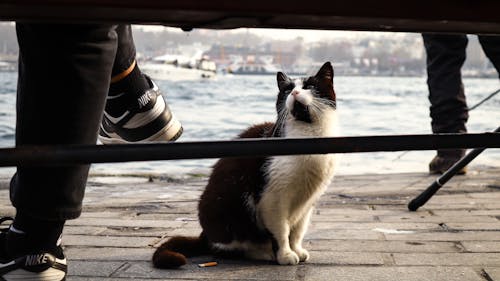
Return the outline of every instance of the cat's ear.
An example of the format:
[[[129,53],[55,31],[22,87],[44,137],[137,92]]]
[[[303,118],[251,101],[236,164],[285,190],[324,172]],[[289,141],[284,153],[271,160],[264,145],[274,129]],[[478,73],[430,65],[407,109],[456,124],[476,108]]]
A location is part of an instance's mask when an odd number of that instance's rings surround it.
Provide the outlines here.
[[[287,85],[290,80],[290,79],[287,75],[282,72],[278,72],[277,75],[277,81],[278,87],[280,91]]]
[[[333,68],[330,62],[327,62],[323,64],[323,65],[320,69],[316,75],[317,78],[328,80],[328,81],[333,82],[333,78],[334,74]]]

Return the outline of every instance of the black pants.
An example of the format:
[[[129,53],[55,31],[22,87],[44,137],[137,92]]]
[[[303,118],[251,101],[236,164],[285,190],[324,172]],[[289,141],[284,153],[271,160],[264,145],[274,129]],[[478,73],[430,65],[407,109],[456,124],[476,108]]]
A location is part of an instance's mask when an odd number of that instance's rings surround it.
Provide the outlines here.
[[[466,132],[466,124],[468,117],[468,111],[461,76],[461,68],[465,60],[466,56],[465,50],[468,42],[466,35],[427,34],[423,34],[424,45],[427,53],[427,66],[429,95],[429,99],[431,104],[430,111],[432,130],[435,133],[453,133]],[[485,53],[500,74],[500,37],[490,36],[478,36],[480,43]]]
[[[128,68],[135,58],[135,50],[129,25],[116,26],[106,25],[37,24],[17,23],[16,27],[19,46],[19,72],[17,98],[16,145],[96,144],[97,135],[112,75],[119,73]],[[89,169],[89,165],[74,165],[70,166],[38,167],[19,167],[11,182],[10,198],[17,211],[39,219],[52,220],[62,220],[75,218],[80,215],[82,202]]]

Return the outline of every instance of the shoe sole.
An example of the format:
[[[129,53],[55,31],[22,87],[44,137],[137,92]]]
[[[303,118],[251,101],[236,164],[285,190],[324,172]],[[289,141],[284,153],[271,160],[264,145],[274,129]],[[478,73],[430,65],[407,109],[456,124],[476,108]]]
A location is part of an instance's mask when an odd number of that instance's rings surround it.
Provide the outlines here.
[[[0,263],[0,280],[6,281],[15,280],[48,281],[56,281],[65,280],[67,272],[67,262],[66,258],[60,259],[49,253],[42,254],[34,254],[20,257],[7,263]]]
[[[433,170],[428,172],[430,173],[428,174],[435,175],[443,174],[448,170],[441,171],[443,170]],[[465,175],[467,173],[467,169],[465,168],[464,168],[460,170],[455,174],[460,175]]]
[[[103,136],[99,135],[98,139],[101,143],[106,145],[109,144],[129,144],[134,143],[157,142],[169,142],[177,140],[181,135],[183,131],[183,128],[180,122],[173,115],[172,118],[168,124],[164,128],[153,135],[145,139],[135,142],[130,142],[121,138],[118,134],[110,134],[110,138]]]
[[[41,272],[32,272],[25,270],[21,269],[15,270],[4,275],[0,276],[0,280],[6,280],[4,281],[15,280],[20,280],[43,281],[62,281],[66,280],[66,274],[58,269],[50,268]]]

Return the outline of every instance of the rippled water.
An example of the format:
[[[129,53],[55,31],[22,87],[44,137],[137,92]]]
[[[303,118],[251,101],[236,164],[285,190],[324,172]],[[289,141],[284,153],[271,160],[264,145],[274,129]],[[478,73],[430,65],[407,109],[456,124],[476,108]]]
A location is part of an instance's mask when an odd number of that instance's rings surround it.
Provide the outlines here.
[[[230,139],[250,125],[265,121],[274,121],[275,117],[274,107],[277,90],[274,76],[221,76],[214,80],[177,82],[157,81],[167,98],[172,109],[183,124],[185,131],[180,141]],[[428,110],[427,88],[424,77],[336,77],[334,81],[338,100],[337,104],[342,135],[349,136],[399,134],[418,134],[430,132],[430,120]],[[413,151],[411,152],[390,152],[347,154],[342,155],[338,173],[346,174],[404,172],[426,172],[428,163],[433,155],[434,151]],[[215,160],[177,160],[172,161],[138,162],[114,164],[96,164],[91,168],[94,173],[128,174],[143,173],[173,174],[207,172]],[[0,147],[14,146],[16,73],[0,73]],[[482,132],[494,130],[500,124],[500,95],[470,113],[468,127],[470,132]],[[473,105],[487,95],[500,87],[498,79],[464,79],[469,105]],[[473,162],[472,166],[500,166],[500,150],[490,149],[483,153]],[[13,173],[13,168],[1,168],[0,174]]]

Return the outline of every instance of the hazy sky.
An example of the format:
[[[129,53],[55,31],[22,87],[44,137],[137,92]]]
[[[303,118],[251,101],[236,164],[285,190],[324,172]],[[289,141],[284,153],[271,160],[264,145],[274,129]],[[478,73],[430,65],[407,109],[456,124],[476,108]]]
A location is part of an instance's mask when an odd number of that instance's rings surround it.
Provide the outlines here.
[[[240,33],[244,33],[248,32],[275,39],[284,40],[294,39],[298,37],[302,37],[307,42],[319,41],[324,39],[341,38],[377,37],[390,36],[398,36],[398,33],[371,32],[349,31],[316,30],[285,29],[266,29],[244,28],[239,28],[241,29],[225,30],[221,32]],[[183,31],[178,28],[174,28],[159,26],[139,26],[143,29],[149,31],[160,31],[165,29],[176,32],[182,33]]]
[[[347,39],[351,38],[370,37],[398,36],[402,33],[377,32],[355,31],[347,31],[325,30],[312,30],[290,29],[248,29],[250,33],[255,33],[264,36],[271,37],[277,39],[293,39],[301,36],[306,42],[320,41],[324,39],[341,38]]]

